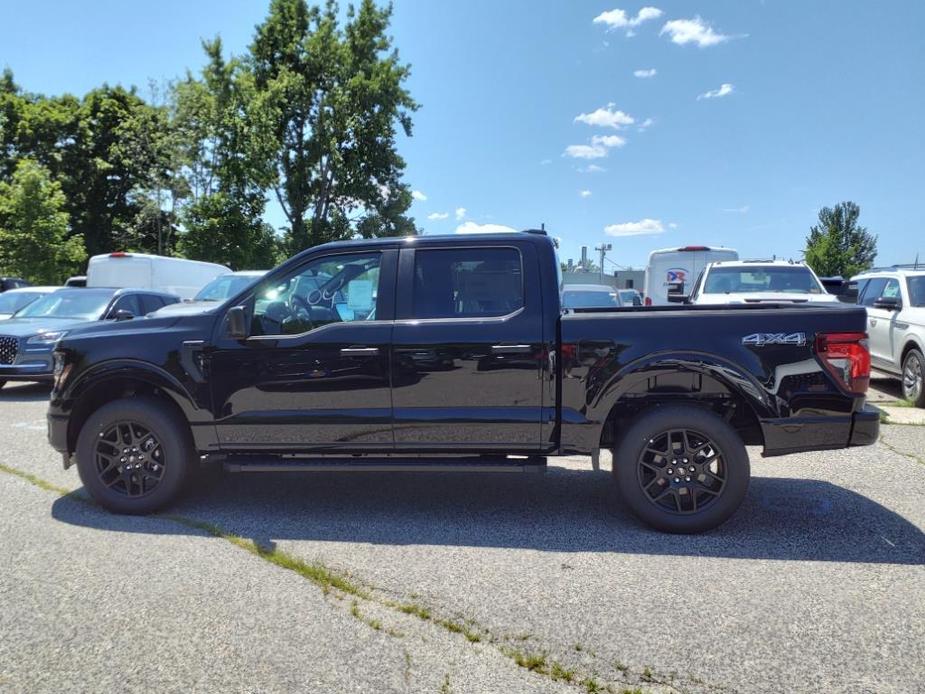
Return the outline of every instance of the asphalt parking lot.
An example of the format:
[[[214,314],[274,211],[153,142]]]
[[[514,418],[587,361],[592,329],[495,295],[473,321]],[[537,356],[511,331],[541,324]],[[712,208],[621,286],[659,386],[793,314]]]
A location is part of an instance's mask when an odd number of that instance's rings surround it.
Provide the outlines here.
[[[553,459],[546,475],[392,475],[230,476],[204,481],[176,508],[160,517],[134,518],[109,515],[84,499],[75,469],[65,472],[45,440],[45,388],[8,384],[0,398],[0,691],[485,692],[669,691],[674,692],[916,692],[925,680],[925,426],[888,425],[876,447],[764,460],[752,451],[753,480],[746,502],[734,518],[716,531],[693,538],[658,534],[637,523],[616,503],[607,471],[592,472],[586,458]]]

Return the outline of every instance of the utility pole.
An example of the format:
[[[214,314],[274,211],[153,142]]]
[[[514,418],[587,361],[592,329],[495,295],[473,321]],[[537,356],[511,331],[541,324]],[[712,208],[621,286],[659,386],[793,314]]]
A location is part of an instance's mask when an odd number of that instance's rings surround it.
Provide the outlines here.
[[[604,263],[606,252],[612,250],[612,244],[603,244],[593,249],[600,252],[600,257],[599,280],[601,284],[603,284],[604,274]]]

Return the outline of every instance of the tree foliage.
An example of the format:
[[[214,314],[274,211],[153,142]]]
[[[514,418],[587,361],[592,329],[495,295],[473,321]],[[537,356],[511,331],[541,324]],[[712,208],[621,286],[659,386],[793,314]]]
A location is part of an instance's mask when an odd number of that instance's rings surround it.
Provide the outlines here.
[[[818,275],[851,277],[870,268],[876,256],[877,237],[868,232],[867,228],[859,225],[860,207],[852,201],[838,203],[834,208],[825,207],[820,210],[817,224],[812,226],[806,241],[805,260]]]
[[[10,183],[0,182],[0,271],[25,277],[36,283],[47,284],[60,283],[76,270],[86,257],[82,237],[76,236],[68,237],[68,216],[65,210],[65,198],[58,183],[52,180],[47,170],[32,159],[23,159],[18,163]]]
[[[305,0],[272,0],[268,17],[258,26],[248,60],[260,99],[257,104],[272,120],[275,145],[273,163],[278,178],[274,189],[288,222],[287,247],[290,252],[355,233],[382,235],[414,232],[414,221],[404,216],[411,203],[410,191],[401,180],[405,165],[396,148],[398,129],[411,136],[410,113],[418,107],[404,86],[410,68],[401,62],[386,33],[392,7],[379,8],[370,0],[363,0],[358,11],[350,6],[345,25],[340,27],[336,3],[331,0],[322,8],[308,6]]]

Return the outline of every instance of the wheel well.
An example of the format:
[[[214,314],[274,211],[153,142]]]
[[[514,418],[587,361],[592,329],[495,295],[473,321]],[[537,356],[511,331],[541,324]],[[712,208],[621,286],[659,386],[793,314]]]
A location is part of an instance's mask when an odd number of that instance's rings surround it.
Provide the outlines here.
[[[905,361],[906,357],[911,350],[916,349],[922,351],[918,344],[913,341],[914,340],[909,340],[903,348],[899,365],[901,370]]]
[[[700,407],[715,413],[727,421],[739,434],[745,445],[764,445],[763,433],[758,416],[751,405],[739,394],[727,388],[720,382],[704,377],[698,384],[704,385],[710,381],[708,390],[662,392],[655,390],[650,390],[621,398],[612,408],[602,429],[600,445],[603,448],[614,448],[619,441],[620,433],[626,430],[630,421],[643,412],[655,407],[670,405],[683,405]]]
[[[185,421],[185,417],[177,404],[163,390],[152,384],[140,379],[128,377],[113,377],[94,384],[78,398],[69,416],[68,425],[67,443],[69,452],[76,450],[77,439],[84,424],[91,414],[108,403],[122,398],[140,396],[151,396],[163,401],[165,405],[177,411]]]

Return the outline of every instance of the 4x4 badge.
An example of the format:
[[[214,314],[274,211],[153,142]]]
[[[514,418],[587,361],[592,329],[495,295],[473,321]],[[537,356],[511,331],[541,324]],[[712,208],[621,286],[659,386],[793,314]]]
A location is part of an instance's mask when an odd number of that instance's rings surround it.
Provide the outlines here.
[[[793,333],[755,333],[742,338],[742,344],[752,346],[760,347],[770,345],[787,345],[804,346],[806,343],[806,337],[804,332],[795,332]]]

